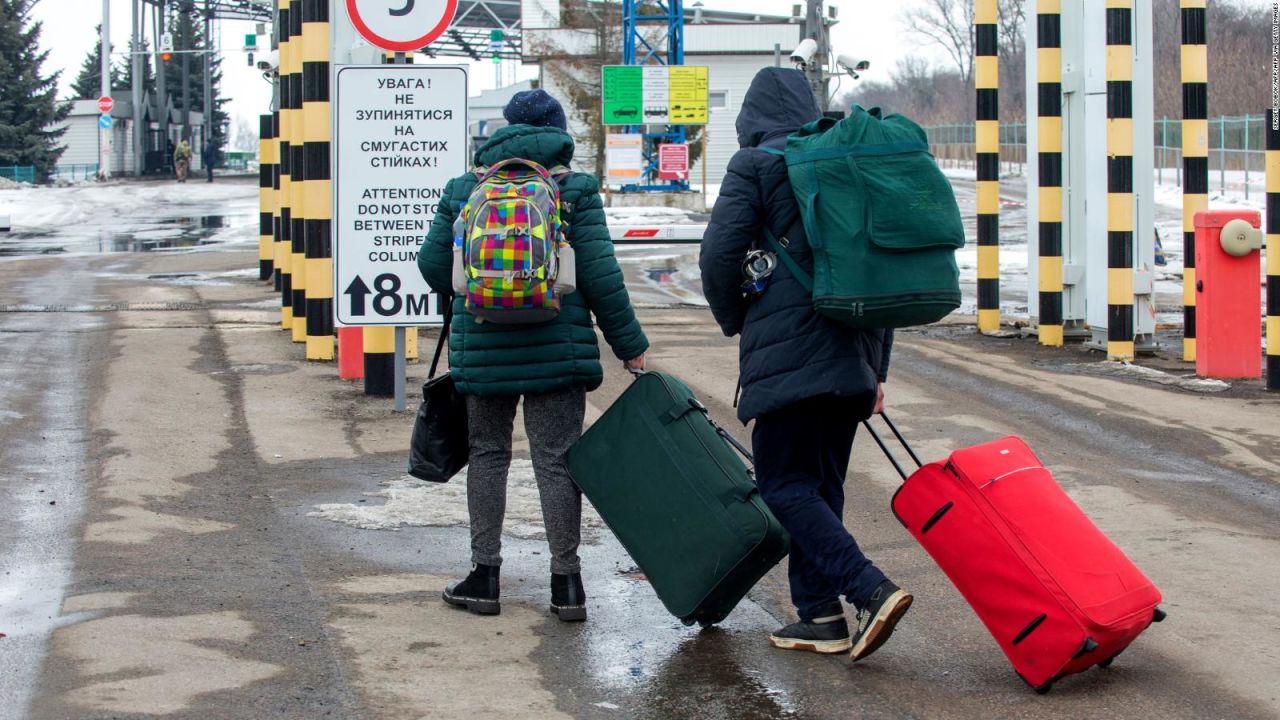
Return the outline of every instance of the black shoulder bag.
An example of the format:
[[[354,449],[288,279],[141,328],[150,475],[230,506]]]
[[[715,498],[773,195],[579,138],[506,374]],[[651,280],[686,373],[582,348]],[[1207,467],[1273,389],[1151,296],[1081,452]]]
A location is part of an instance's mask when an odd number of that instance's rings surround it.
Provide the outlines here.
[[[413,477],[432,482],[446,482],[467,464],[469,456],[468,416],[465,397],[459,393],[449,371],[436,378],[439,362],[450,331],[453,304],[451,297],[447,302],[442,330],[433,358],[427,382],[423,386],[423,400],[417,412],[411,440],[408,471]]]

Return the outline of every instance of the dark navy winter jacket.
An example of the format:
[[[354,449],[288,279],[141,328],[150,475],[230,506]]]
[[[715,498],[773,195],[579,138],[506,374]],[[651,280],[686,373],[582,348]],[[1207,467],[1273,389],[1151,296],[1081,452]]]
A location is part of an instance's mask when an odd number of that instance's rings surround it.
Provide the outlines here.
[[[742,290],[742,261],[751,248],[766,248],[762,229],[768,227],[776,237],[790,239],[789,252],[802,268],[812,273],[812,255],[798,220],[799,214],[783,158],[758,149],[762,146],[782,149],[786,136],[821,115],[804,75],[795,69],[765,68],[755,76],[736,122],[740,148],[732,158],[701,247],[700,263],[704,293],[725,335],[742,334],[739,351],[742,393],[737,415],[743,423],[803,400],[822,395],[865,397],[869,416],[877,383],[886,379],[893,332],[856,330],[814,312],[810,295],[781,262],[773,273],[763,297],[748,300]]]

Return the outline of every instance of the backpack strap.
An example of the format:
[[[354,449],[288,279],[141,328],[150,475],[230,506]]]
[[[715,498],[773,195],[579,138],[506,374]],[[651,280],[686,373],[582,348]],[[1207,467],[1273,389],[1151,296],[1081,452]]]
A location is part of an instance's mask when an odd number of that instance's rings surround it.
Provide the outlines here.
[[[805,272],[789,254],[787,250],[788,240],[784,237],[781,242],[766,226],[764,230],[765,239],[771,248],[806,291],[812,293],[813,289],[813,280],[809,273]]]

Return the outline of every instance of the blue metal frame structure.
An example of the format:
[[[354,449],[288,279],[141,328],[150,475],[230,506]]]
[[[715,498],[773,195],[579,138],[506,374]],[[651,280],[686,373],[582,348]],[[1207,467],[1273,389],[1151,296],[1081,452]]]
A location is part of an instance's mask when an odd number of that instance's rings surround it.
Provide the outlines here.
[[[622,10],[623,26],[623,65],[644,65],[648,64],[684,65],[683,31],[684,27],[683,0],[623,0]],[[646,181],[656,178],[658,170],[658,155],[657,146],[663,142],[683,143],[686,139],[685,126],[668,125],[664,132],[647,132],[644,125],[626,126],[625,132],[643,134],[643,149],[646,166],[644,173]],[[681,180],[662,183],[633,184],[622,187],[623,192],[664,192],[689,190],[689,182]],[[641,34],[642,27],[666,24],[666,33],[656,43],[652,43]],[[642,7],[647,9],[645,14],[638,13]]]

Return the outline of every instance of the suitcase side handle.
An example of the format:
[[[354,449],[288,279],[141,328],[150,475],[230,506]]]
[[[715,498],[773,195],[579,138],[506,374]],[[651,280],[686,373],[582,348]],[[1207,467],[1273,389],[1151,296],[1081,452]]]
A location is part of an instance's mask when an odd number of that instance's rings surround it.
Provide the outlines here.
[[[870,419],[862,421],[864,426],[903,480],[907,479],[908,475],[882,438],[870,424]],[[921,467],[923,463],[897,427],[885,413],[881,412],[880,415],[893,434],[915,463],[917,467]]]

